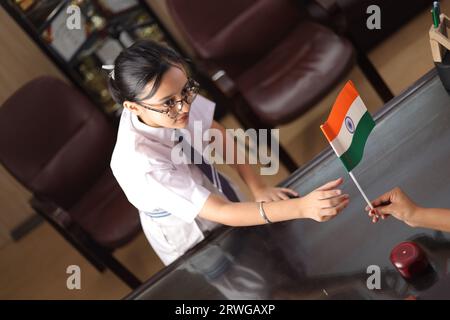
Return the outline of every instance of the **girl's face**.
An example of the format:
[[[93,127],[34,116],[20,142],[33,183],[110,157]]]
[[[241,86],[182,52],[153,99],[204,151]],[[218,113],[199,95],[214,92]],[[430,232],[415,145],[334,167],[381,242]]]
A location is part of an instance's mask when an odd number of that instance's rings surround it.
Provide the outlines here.
[[[148,83],[140,97],[142,101],[137,103],[125,101],[124,106],[137,115],[140,120],[146,124],[153,127],[180,128],[187,127],[190,108],[190,104],[183,102],[181,109],[178,109],[178,104],[175,101],[183,100],[183,95],[190,84],[186,73],[182,67],[171,66],[164,74],[159,87],[155,94],[151,98],[146,98],[149,94],[153,86],[153,82]],[[161,113],[153,110],[159,110],[164,111],[168,110],[168,105],[173,105],[174,101],[177,107],[173,110],[178,110],[178,114],[174,117],[175,112],[165,113]],[[150,111],[148,108],[155,109]]]

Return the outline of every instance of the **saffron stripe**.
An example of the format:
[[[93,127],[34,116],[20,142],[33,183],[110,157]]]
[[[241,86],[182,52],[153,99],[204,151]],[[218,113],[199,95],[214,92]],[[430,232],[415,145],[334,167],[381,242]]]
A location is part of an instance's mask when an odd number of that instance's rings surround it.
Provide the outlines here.
[[[353,102],[359,95],[356,89],[351,81],[348,81],[344,87],[339,94],[333,106],[330,114],[327,120],[321,127],[325,135],[329,142],[334,140],[338,134],[344,122],[345,117]]]

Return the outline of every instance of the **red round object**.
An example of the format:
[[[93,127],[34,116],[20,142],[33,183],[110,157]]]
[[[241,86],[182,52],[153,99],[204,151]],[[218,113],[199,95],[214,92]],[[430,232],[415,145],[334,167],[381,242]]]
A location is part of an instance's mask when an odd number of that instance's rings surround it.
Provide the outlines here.
[[[401,274],[404,278],[411,278],[418,275],[422,272],[428,267],[429,263],[423,250],[416,243],[412,242],[402,242],[392,249],[390,256],[390,259],[392,263]]]

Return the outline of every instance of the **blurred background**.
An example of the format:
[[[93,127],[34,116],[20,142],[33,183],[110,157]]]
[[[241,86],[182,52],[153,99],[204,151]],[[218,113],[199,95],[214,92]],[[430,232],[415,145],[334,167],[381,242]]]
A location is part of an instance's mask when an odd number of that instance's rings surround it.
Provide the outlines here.
[[[151,39],[165,43],[189,58],[193,75],[202,85],[201,93],[217,103],[215,118],[227,128],[280,128],[280,156],[281,166],[277,175],[264,177],[272,186],[280,182],[328,146],[319,129],[343,84],[349,79],[354,82],[369,110],[372,114],[434,67],[428,37],[431,22],[430,9],[432,1],[300,0],[236,0],[230,1],[182,0],[6,0],[1,2],[0,15],[0,299],[120,299],[130,292],[136,281],[145,281],[164,267],[140,230],[136,211],[126,200],[108,170],[115,130],[122,110],[109,96],[106,83],[108,73],[101,69],[102,64],[112,64],[119,53],[138,39]],[[82,271],[82,290],[67,290],[68,265],[79,265]],[[80,9],[80,29],[69,29],[65,23],[70,15],[66,9],[74,4]],[[379,29],[368,27],[368,18],[377,11],[367,10],[372,5],[379,7]],[[227,166],[220,166],[220,170],[233,177],[248,196],[248,190]],[[450,10],[449,1],[443,0],[440,9],[444,13]],[[52,139],[56,133],[65,138]]]

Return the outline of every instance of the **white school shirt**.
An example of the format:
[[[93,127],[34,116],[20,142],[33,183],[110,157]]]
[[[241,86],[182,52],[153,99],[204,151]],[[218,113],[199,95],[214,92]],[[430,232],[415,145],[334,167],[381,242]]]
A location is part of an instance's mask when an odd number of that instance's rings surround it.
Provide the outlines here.
[[[149,242],[164,264],[168,265],[204,238],[204,232],[216,228],[218,224],[201,218],[197,216],[211,192],[218,194],[222,194],[194,164],[174,164],[171,160],[171,151],[176,142],[172,141],[175,128],[153,128],[140,121],[136,115],[124,108],[120,120],[117,139],[110,164],[114,175],[129,201],[138,209],[143,230]],[[210,128],[213,120],[215,103],[199,95],[192,104],[186,128],[194,139],[194,121],[202,121],[202,132],[195,133],[203,135],[204,131]],[[229,181],[239,198],[244,199],[242,193]],[[203,142],[204,148],[209,142]]]

